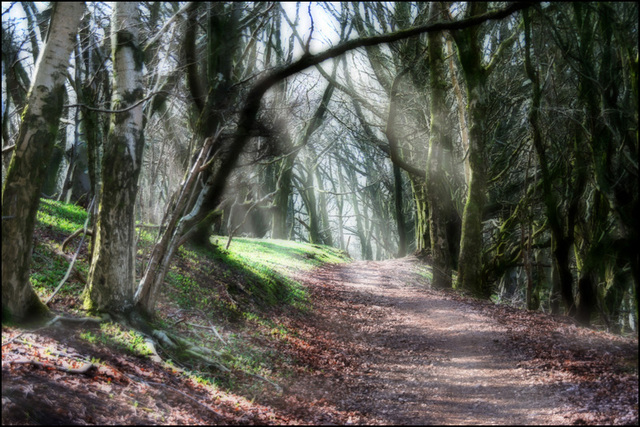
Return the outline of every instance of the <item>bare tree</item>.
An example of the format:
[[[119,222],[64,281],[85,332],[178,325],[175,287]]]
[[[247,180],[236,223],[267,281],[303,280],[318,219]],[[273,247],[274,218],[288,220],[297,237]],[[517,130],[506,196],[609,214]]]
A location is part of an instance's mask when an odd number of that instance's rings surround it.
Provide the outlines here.
[[[24,110],[15,149],[8,171],[2,194],[2,297],[3,317],[10,316],[16,319],[23,319],[33,312],[46,310],[34,292],[29,281],[29,271],[31,260],[33,231],[48,160],[56,139],[63,103],[64,86],[69,58],[74,46],[75,35],[84,10],[84,2],[54,3],[48,38],[39,56]]]

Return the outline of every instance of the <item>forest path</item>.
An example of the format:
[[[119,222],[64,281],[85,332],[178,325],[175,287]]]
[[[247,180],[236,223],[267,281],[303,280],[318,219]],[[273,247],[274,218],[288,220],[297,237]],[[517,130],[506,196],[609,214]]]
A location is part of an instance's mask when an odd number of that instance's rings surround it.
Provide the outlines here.
[[[555,424],[568,422],[560,413],[562,406],[557,386],[547,385],[525,373],[508,349],[507,329],[496,321],[446,293],[425,289],[426,279],[412,272],[418,260],[412,257],[380,262],[360,262],[324,267],[306,280],[317,287],[337,292],[340,301],[322,315],[325,326],[335,341],[349,342],[353,350],[349,356],[357,358],[363,369],[346,378],[324,384],[330,389],[326,394],[345,410],[364,414],[367,423],[418,424]]]

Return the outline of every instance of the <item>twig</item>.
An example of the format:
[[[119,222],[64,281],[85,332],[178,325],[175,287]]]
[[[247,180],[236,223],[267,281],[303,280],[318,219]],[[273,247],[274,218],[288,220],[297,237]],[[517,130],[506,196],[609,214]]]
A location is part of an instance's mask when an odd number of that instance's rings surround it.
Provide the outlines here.
[[[66,246],[70,243],[72,239],[76,237],[84,231],[84,228],[79,228],[79,229],[75,231],[68,237],[63,241],[61,249],[63,253],[64,252],[66,248]],[[87,229],[86,234],[86,235],[93,236],[93,230],[91,229]]]
[[[188,2],[172,16],[154,36],[148,41],[143,49],[144,53],[152,45],[158,41],[163,34],[164,34],[171,24],[174,21],[183,13],[190,7],[191,7],[193,2]]]
[[[16,340],[16,341],[21,343],[27,345],[42,349],[48,350],[50,354],[57,356],[59,356],[73,358],[87,359],[87,357],[77,353],[70,354],[65,352],[59,352],[55,350],[52,350],[47,347],[28,341],[20,339],[21,340]]]
[[[223,344],[228,345],[218,332],[214,326],[210,323],[210,326],[202,325],[186,322],[188,325],[205,329],[209,329],[213,331],[218,338]]]
[[[181,318],[179,319],[170,326],[173,327],[174,327],[180,323],[185,321],[185,318]]]
[[[152,93],[146,97],[131,105],[123,109],[117,110],[100,109],[100,108],[91,107],[87,105],[79,103],[77,104],[71,104],[63,105],[63,108],[77,108],[81,107],[91,111],[113,114],[117,114],[126,112],[134,108],[147,101],[157,94],[165,94],[169,95],[171,92],[163,91],[158,91]]]
[[[309,3],[308,10],[308,15],[310,19],[311,23],[309,37],[306,44],[305,49],[305,54],[310,54],[310,45],[312,40],[314,29],[314,22],[313,17],[311,13],[311,3]]]
[[[10,339],[6,342],[2,344],[2,348],[3,347],[15,341],[20,337],[26,333],[26,331],[23,331],[14,337]]]
[[[83,236],[71,261],[65,275],[49,298],[43,303],[47,306],[49,303],[58,292],[69,277],[76,261],[87,234],[87,228],[90,216],[88,215],[83,228],[84,232]],[[95,194],[87,210],[90,211],[93,206],[95,199]]]

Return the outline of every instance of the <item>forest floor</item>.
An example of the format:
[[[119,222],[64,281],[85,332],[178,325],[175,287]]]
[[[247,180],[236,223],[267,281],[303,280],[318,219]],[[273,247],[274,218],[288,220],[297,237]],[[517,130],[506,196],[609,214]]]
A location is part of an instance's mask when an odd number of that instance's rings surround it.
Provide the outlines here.
[[[575,326],[569,319],[557,319],[539,312],[529,312],[460,296],[455,293],[425,289],[425,279],[415,275],[417,259],[409,258],[379,262],[359,262],[326,268],[310,280],[327,303],[320,315],[324,328],[334,341],[348,343],[345,357],[360,368],[348,375],[331,377],[317,389],[324,389],[328,399],[346,411],[353,411],[362,416],[347,421],[375,424],[638,424],[638,354],[637,339],[630,339]]]
[[[329,265],[296,277],[309,288],[313,309],[301,314],[283,310],[273,315],[291,332],[276,340],[262,340],[264,345],[296,362],[281,368],[292,373],[279,381],[282,391],[256,378],[245,378],[246,382],[262,384],[262,393],[236,393],[209,386],[145,359],[102,345],[90,345],[79,338],[80,332],[51,327],[33,332],[3,325],[2,376],[2,424],[59,424],[501,424],[638,424],[638,340],[576,326],[570,320],[463,297],[456,293],[431,290],[416,257],[396,260]],[[90,361],[95,368],[82,373],[63,371],[60,367],[76,368]]]

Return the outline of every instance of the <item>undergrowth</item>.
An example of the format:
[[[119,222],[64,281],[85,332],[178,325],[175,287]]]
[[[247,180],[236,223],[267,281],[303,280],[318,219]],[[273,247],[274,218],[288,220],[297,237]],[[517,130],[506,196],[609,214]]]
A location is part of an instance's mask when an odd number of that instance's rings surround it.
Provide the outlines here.
[[[345,262],[350,259],[344,252],[330,247],[279,240],[234,238],[228,250],[224,249],[228,237],[212,236],[210,245],[203,247],[188,246],[180,248],[167,275],[154,324],[157,328],[179,336],[213,352],[231,372],[227,374],[193,362],[180,348],[171,350],[162,349],[161,354],[167,368],[174,367],[197,382],[253,395],[270,386],[255,380],[256,375],[277,381],[291,374],[284,368],[295,363],[264,342],[285,340],[297,332],[288,329],[279,319],[279,314],[302,315],[312,308],[307,289],[294,279],[297,272],[311,270],[324,264]],[[76,237],[63,253],[62,242],[75,231],[83,227],[88,214],[82,207],[42,198],[37,218],[30,281],[42,301],[47,299],[65,274],[71,258],[77,249],[81,236]],[[105,323],[99,328],[78,330],[78,338],[91,346],[101,346],[140,357],[148,357],[152,352],[141,334],[117,323]],[[89,270],[89,237],[81,249],[72,275],[49,305],[53,310],[81,315],[81,300]],[[139,277],[155,239],[154,228],[137,227],[137,272]]]

